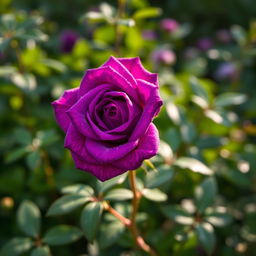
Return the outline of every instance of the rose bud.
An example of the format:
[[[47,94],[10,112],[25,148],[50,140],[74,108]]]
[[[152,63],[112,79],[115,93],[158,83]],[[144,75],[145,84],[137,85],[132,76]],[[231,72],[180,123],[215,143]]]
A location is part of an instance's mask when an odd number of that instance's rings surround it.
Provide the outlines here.
[[[66,53],[70,53],[72,50],[75,44],[79,37],[78,33],[72,30],[66,30],[62,32],[60,36],[60,48],[61,52]]]

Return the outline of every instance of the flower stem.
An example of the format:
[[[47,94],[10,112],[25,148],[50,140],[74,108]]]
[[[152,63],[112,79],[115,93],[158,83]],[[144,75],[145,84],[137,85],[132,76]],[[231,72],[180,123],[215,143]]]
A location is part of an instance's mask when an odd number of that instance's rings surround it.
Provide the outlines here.
[[[140,192],[137,190],[136,185],[136,175],[135,171],[129,171],[129,176],[131,188],[133,193],[132,208],[131,220],[130,229],[132,235],[138,247],[152,256],[157,256],[156,252],[148,245],[139,233],[136,223],[136,216],[138,211],[139,203],[141,196]]]
[[[121,56],[121,52],[120,48],[122,37],[122,31],[120,26],[118,22],[121,17],[122,19],[125,13],[125,4],[126,0],[118,0],[118,7],[116,19],[115,24],[115,32],[116,36],[115,43],[115,53],[117,57],[119,57]]]

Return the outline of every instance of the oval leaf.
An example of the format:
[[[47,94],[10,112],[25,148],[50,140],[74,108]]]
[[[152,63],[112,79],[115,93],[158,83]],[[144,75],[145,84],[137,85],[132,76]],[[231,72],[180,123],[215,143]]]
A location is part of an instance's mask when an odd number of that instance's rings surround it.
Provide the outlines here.
[[[146,189],[146,188],[142,190],[142,192],[143,196],[149,200],[153,201],[157,201],[159,202],[168,200],[167,199],[167,195],[158,189]]]
[[[131,190],[121,188],[119,189],[114,189],[108,192],[104,197],[105,200],[108,200],[119,201],[131,199],[133,196],[133,194]]]
[[[27,251],[32,248],[33,244],[33,241],[29,238],[14,238],[7,242],[3,247],[0,254],[2,256],[12,256],[19,255]]]
[[[49,245],[61,245],[71,243],[77,240],[82,236],[82,231],[77,228],[72,226],[64,225],[60,225],[54,227],[47,232],[43,239],[43,242]]]
[[[95,238],[99,224],[103,209],[103,205],[99,202],[92,202],[87,205],[84,208],[82,212],[80,221],[82,229],[86,237],[89,241],[91,241]]]
[[[48,246],[41,246],[43,247],[38,247],[34,249],[33,250],[31,254],[31,256],[51,256],[50,249]]]
[[[61,189],[61,193],[66,194],[76,194],[83,195],[89,197],[94,195],[94,193],[93,189],[89,186],[82,184],[74,184],[76,185],[72,185],[64,187]]]
[[[41,223],[41,216],[40,211],[36,205],[33,202],[29,201],[23,201],[18,210],[17,214],[17,218],[18,224],[21,229],[24,233],[28,235],[36,238],[39,235]]]
[[[66,195],[58,199],[52,204],[47,213],[47,216],[51,216],[58,215],[66,214],[70,212],[89,201],[90,201],[90,198],[83,195],[75,194],[69,194],[71,195]]]

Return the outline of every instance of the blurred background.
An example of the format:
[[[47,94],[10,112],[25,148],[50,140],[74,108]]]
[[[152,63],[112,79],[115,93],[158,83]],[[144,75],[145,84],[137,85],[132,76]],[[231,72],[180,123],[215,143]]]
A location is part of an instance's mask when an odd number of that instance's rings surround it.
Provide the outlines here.
[[[139,56],[147,69],[158,73],[161,94],[165,104],[155,122],[160,132],[161,143],[158,155],[151,160],[161,174],[144,180],[146,166],[138,170],[140,183],[162,190],[160,195],[141,199],[139,225],[147,240],[162,255],[184,256],[188,255],[241,256],[254,256],[256,248],[256,55],[256,3],[252,0],[164,0],[160,1],[148,0],[91,1],[77,0],[0,0],[0,159],[1,163],[0,180],[0,246],[2,255],[52,255],[56,256],[85,255],[146,255],[133,249],[132,240],[124,230],[108,226],[111,221],[105,216],[96,238],[97,243],[91,244],[79,233],[78,228],[73,230],[75,235],[57,242],[49,238],[45,248],[41,250],[41,245],[32,223],[42,211],[40,238],[56,225],[67,224],[79,228],[80,207],[71,215],[46,217],[46,213],[52,203],[59,198],[63,187],[78,183],[96,186],[95,178],[84,172],[76,170],[69,154],[63,147],[64,135],[55,122],[50,103],[61,95],[64,90],[79,86],[82,77],[86,69],[98,67],[112,55],[126,57]],[[27,214],[21,206],[25,199],[33,202]],[[129,208],[129,201],[113,204],[123,210]],[[21,215],[32,216],[31,222],[25,223]],[[56,236],[67,235],[58,231]]]

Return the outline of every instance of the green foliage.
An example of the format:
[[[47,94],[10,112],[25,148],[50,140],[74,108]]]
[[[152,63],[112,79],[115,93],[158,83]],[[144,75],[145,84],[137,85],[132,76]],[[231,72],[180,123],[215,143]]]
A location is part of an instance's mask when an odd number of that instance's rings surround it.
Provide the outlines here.
[[[85,70],[97,67],[107,60],[110,55],[125,57],[139,56],[144,66],[150,71],[158,74],[160,93],[165,105],[154,122],[160,133],[160,144],[157,156],[143,163],[136,173],[139,203],[136,221],[140,233],[160,256],[170,255],[181,256],[197,255],[224,256],[251,256],[255,254],[256,230],[255,180],[256,176],[256,139],[256,78],[255,71],[256,43],[255,3],[251,0],[217,1],[205,0],[192,1],[178,0],[150,1],[146,0],[94,1],[63,1],[59,4],[49,0],[40,1],[22,0],[2,0],[0,6],[0,148],[1,162],[0,185],[0,218],[1,224],[0,245],[0,255],[6,256],[25,255],[39,256],[62,255],[147,255],[135,248],[130,232],[130,228],[107,210],[109,205],[126,219],[131,219],[133,211],[133,194],[127,173],[104,182],[97,181],[89,174],[76,170],[69,154],[63,147],[64,133],[57,127],[50,103],[61,95],[64,90],[78,87]],[[68,51],[63,50],[65,30],[74,31],[78,38]],[[164,58],[156,59],[158,50],[171,52],[174,56],[173,64]],[[173,32],[163,27],[163,18],[174,19]],[[201,45],[204,38],[211,41],[209,45]],[[125,4],[120,8],[117,4]]]

